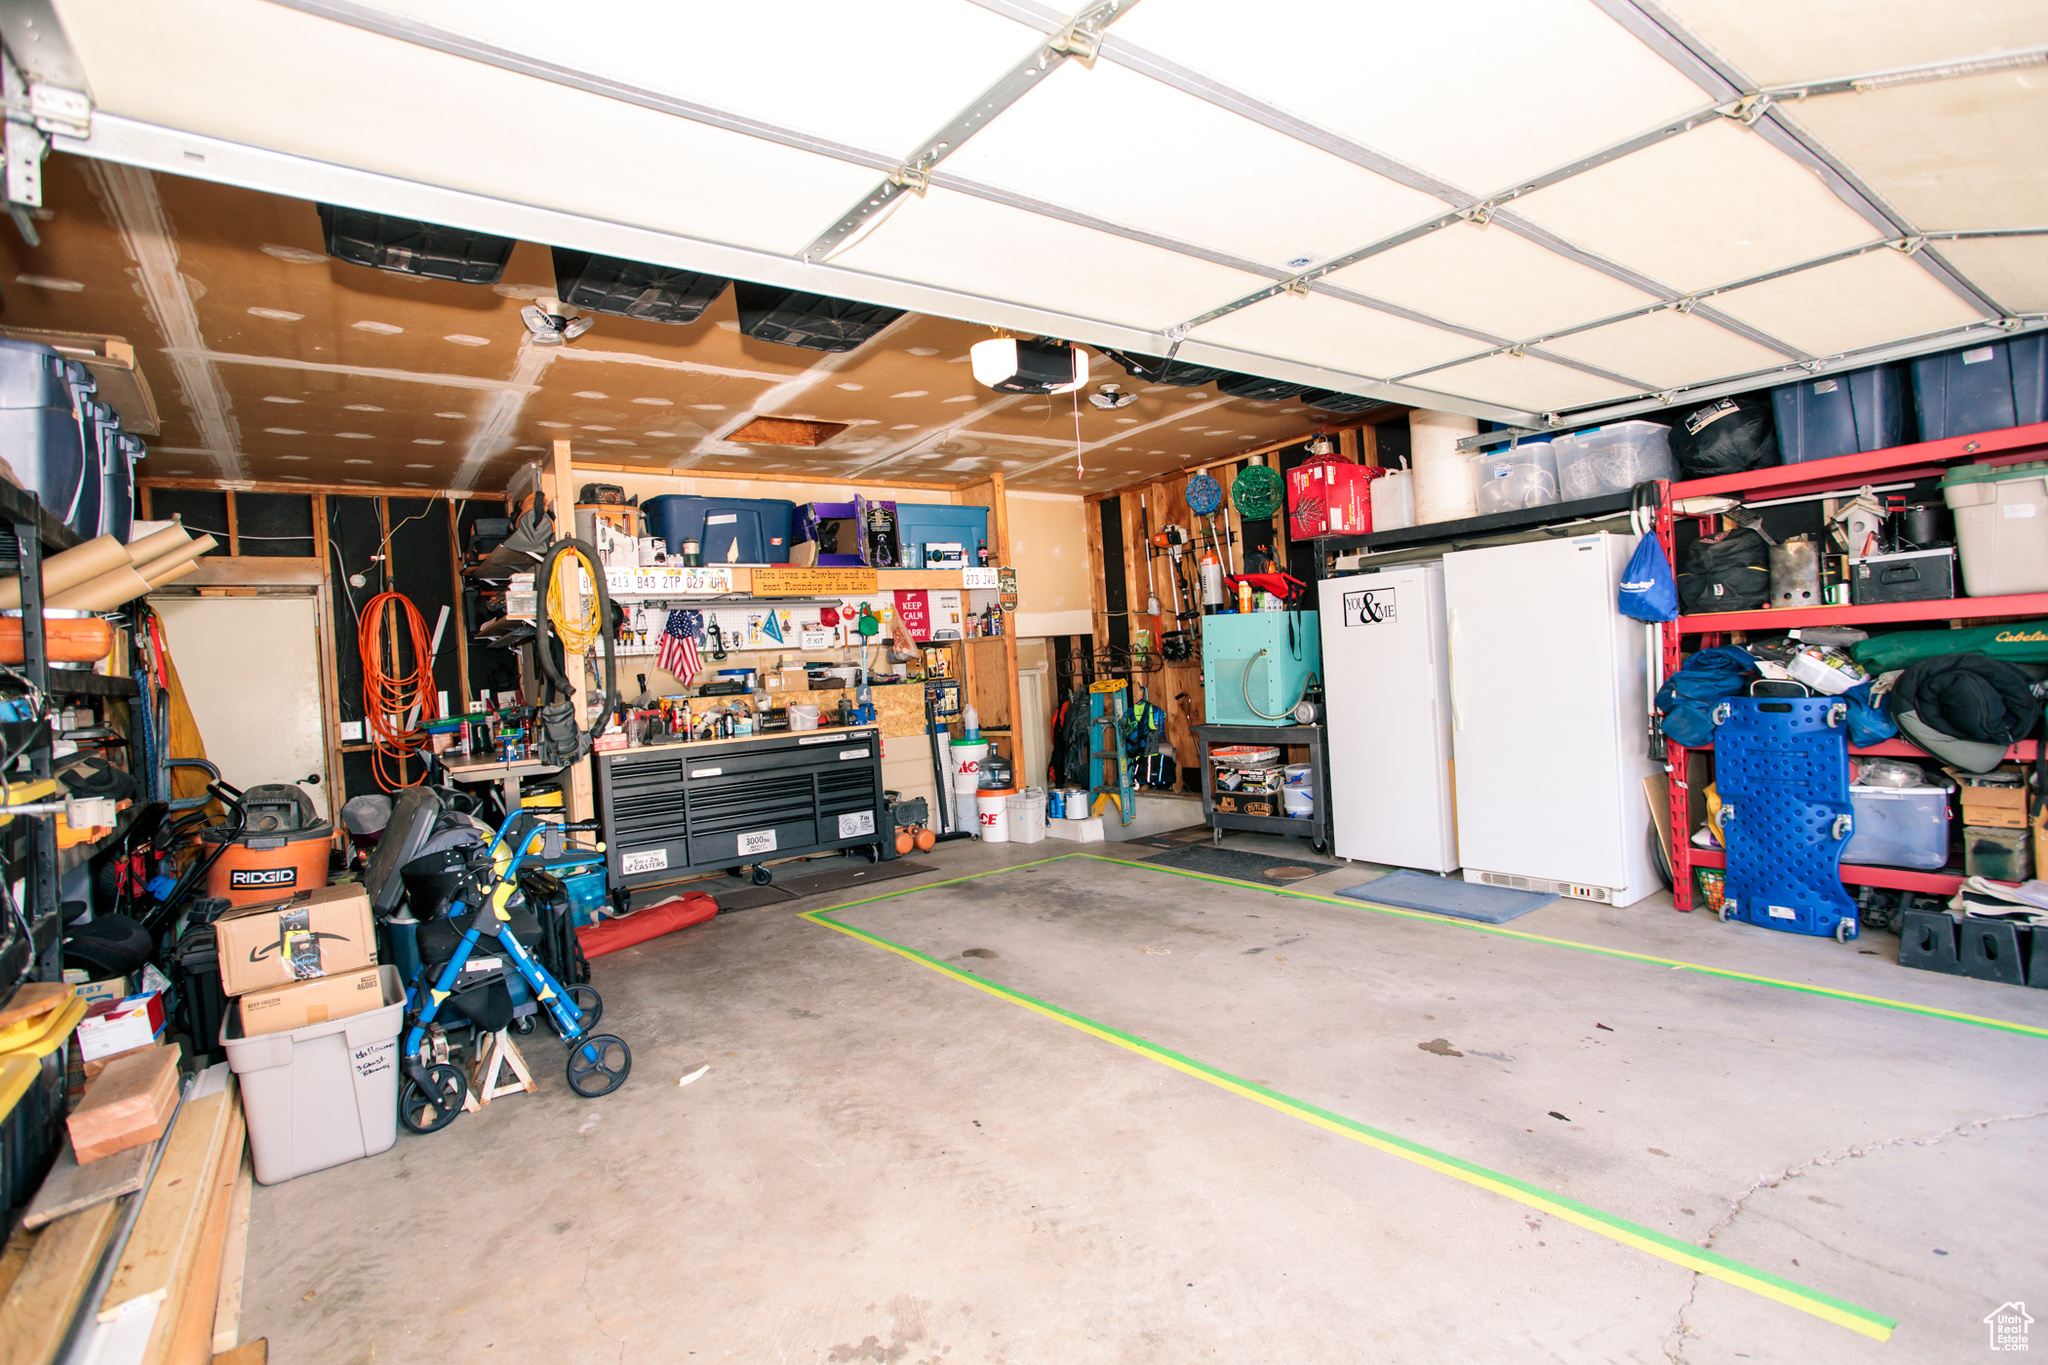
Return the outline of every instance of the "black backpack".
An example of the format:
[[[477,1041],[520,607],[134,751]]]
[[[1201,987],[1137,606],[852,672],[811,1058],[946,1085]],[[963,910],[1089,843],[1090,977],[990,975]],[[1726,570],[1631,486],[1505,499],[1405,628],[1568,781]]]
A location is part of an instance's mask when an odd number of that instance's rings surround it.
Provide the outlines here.
[[[1738,527],[1713,536],[1699,538],[1687,551],[1683,570],[1676,577],[1683,612],[1691,615],[1762,608],[1769,600],[1769,547],[1763,536],[1752,528]]]

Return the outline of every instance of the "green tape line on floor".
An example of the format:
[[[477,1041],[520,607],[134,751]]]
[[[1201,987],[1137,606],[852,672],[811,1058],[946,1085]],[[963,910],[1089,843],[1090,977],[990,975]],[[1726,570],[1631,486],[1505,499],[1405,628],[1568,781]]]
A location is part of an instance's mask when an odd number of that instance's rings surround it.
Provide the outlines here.
[[[893,953],[936,972],[1216,1086],[1349,1139],[1501,1195],[1670,1262],[1774,1300],[1879,1341],[1888,1340],[1897,1323],[1893,1319],[1703,1249],[1563,1196],[1329,1111],[1184,1056],[1172,1050],[958,968],[871,932],[839,921],[831,916],[857,906],[1041,864],[1036,862],[889,892],[804,914],[804,918]]]
[[[2048,1038],[2048,1027],[1982,1016],[1668,958],[1536,934],[1413,909],[1382,905],[1348,896],[1336,897],[1101,855],[1076,853],[1063,856],[1141,869],[1350,909],[1360,909],[1523,941],[1567,948],[1599,955],[1872,1006],[2028,1036]]]

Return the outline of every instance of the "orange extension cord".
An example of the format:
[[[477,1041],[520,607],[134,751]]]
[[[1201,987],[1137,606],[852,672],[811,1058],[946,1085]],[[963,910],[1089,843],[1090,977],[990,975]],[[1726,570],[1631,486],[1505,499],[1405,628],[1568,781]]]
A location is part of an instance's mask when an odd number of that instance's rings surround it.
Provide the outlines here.
[[[424,747],[427,737],[423,729],[400,729],[403,720],[417,705],[421,723],[439,718],[438,694],[432,677],[431,641],[425,622],[415,605],[401,593],[384,592],[369,600],[359,618],[359,647],[364,679],[362,701],[373,746],[373,769],[379,786],[388,793],[419,784],[421,777],[407,777],[408,759]],[[400,608],[411,636],[412,671],[393,677],[384,671],[384,619],[389,606]],[[394,647],[393,660],[402,657]]]

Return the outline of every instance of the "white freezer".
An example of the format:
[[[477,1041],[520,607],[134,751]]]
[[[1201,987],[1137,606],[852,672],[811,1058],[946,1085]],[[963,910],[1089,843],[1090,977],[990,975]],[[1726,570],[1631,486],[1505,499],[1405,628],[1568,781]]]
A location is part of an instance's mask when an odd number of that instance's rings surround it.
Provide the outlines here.
[[[1455,871],[1459,861],[1450,769],[1451,743],[1443,566],[1430,562],[1321,581],[1320,602],[1332,809],[1333,851],[1340,857],[1440,872]]]
[[[1662,767],[1648,756],[1644,626],[1616,611],[1617,585],[1634,545],[1630,537],[1601,534],[1453,552],[1443,558],[1451,673],[1451,728],[1455,760],[1457,827],[1466,880],[1539,889],[1626,906],[1662,887],[1651,852],[1652,824],[1642,779]]]

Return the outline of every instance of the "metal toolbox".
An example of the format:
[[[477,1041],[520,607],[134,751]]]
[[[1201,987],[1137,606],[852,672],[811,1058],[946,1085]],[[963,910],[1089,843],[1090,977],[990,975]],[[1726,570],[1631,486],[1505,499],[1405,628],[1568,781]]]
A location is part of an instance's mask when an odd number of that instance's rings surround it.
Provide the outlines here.
[[[777,733],[738,739],[621,750],[599,755],[599,807],[611,885],[639,886],[677,880],[680,876],[828,850],[881,845],[893,836],[884,802],[879,729],[872,727]]]

